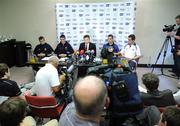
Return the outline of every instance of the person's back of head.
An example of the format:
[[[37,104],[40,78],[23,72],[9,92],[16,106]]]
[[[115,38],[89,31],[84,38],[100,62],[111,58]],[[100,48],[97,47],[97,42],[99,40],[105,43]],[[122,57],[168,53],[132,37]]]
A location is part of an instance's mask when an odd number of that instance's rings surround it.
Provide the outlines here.
[[[180,109],[176,107],[174,107],[170,106],[172,107],[167,107],[163,113],[161,114],[161,118],[159,122],[159,126],[180,126]]]
[[[57,68],[59,63],[59,60],[57,56],[51,56],[48,61],[48,63],[52,64],[53,66]]]
[[[23,119],[24,119],[25,115],[26,106],[27,106],[26,102],[22,99],[17,97],[12,97],[14,98],[11,98],[3,102],[0,106],[0,118],[1,126],[19,126]]]
[[[74,88],[74,101],[76,109],[77,114],[84,117],[96,117],[101,114],[102,111],[104,107],[106,101],[107,95],[107,91],[104,82],[100,78],[93,76],[86,76],[86,77],[82,79],[77,82]]]
[[[9,68],[8,68],[7,64],[3,63],[0,63],[0,78],[3,78],[8,72]]]
[[[148,91],[153,91],[158,89],[159,84],[159,80],[158,76],[152,73],[147,73],[142,76],[142,81],[145,86],[146,87]]]

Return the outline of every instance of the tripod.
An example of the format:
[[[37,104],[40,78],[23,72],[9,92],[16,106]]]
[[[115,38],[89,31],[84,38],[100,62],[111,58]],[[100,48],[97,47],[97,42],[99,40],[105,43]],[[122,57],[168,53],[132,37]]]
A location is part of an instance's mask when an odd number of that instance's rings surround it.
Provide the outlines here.
[[[171,37],[170,36],[166,36],[166,38],[161,48],[156,60],[152,70],[151,73],[153,73],[155,67],[161,55],[161,54],[163,51],[164,49],[163,62],[162,60],[162,65],[164,65],[165,58],[167,53],[167,50],[170,42],[171,50],[173,48],[172,41],[171,42]],[[164,74],[163,67],[161,67],[161,74],[159,75],[163,75],[169,77],[174,78],[176,78],[169,75]]]

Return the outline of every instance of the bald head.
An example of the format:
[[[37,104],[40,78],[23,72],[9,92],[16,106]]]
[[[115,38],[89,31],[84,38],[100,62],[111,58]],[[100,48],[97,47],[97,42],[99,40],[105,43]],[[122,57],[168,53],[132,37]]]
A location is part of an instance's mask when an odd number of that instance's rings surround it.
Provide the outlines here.
[[[107,91],[104,83],[101,79],[95,76],[86,76],[86,77],[82,79],[77,82],[74,88],[74,100],[76,108],[76,109],[80,114],[85,115],[94,115],[99,114],[102,110],[104,106],[105,102],[105,99],[107,95]]]
[[[48,61],[48,63],[52,64],[53,66],[57,67],[59,63],[59,60],[57,56],[51,56]]]

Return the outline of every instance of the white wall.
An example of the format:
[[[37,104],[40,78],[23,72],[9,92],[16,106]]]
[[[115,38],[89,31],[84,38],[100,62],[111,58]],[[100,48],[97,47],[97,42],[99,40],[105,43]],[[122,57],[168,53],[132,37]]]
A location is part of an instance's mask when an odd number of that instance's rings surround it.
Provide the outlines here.
[[[171,25],[169,24],[175,24],[175,17],[180,14],[180,9],[179,4],[180,6],[180,0],[137,0],[137,4],[136,23],[136,28],[135,33],[137,37],[137,42],[141,47],[144,57],[141,61],[143,63],[147,63],[150,57],[152,58],[151,62],[154,63],[157,58],[157,56],[159,53],[160,49],[162,46],[166,37],[162,30],[165,24]],[[166,57],[166,63],[171,63],[173,62],[172,57],[172,55],[170,51],[170,45]],[[163,52],[160,54],[163,55]],[[161,61],[161,58],[158,60]]]
[[[2,5],[0,4],[0,36],[2,32]],[[1,2],[0,2],[1,3]]]
[[[2,30],[4,35],[11,35],[18,40],[24,40],[28,42],[32,43],[33,47],[38,43],[38,36],[44,35],[49,43],[55,48],[57,43],[56,42],[56,35],[55,8],[55,3],[60,2],[64,2],[68,3],[77,2],[111,2],[124,1],[122,0],[64,0],[0,0],[0,6],[3,11],[3,13],[0,19],[0,33]],[[140,46],[144,57],[140,61],[140,63],[148,63],[150,56],[153,64],[156,58],[165,38],[164,34],[162,33],[162,29],[164,24],[174,24],[175,22],[174,17],[179,14],[180,10],[179,6],[180,4],[180,0],[137,0],[136,26],[135,34],[137,38],[137,42]],[[172,63],[172,57],[169,51],[166,59],[166,63]]]

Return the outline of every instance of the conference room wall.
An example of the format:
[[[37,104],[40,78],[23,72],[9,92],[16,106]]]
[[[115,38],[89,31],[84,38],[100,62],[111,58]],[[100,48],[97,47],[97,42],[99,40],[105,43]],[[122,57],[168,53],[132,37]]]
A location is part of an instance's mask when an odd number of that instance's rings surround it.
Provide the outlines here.
[[[0,0],[0,6],[2,10],[0,21],[0,27],[1,25],[0,31],[4,35],[8,35],[12,36],[18,40],[24,40],[31,43],[34,48],[37,43],[38,45],[38,38],[40,35],[44,35],[49,43],[55,48],[57,44],[56,35],[56,24],[55,7],[55,3],[59,2],[62,3],[68,3],[101,2],[112,2],[125,1],[123,0],[65,0]],[[143,64],[154,63],[161,47],[166,37],[162,31],[163,25],[166,24],[174,24],[175,22],[174,17],[179,14],[180,10],[179,6],[180,4],[180,0],[137,0],[136,22],[136,26],[135,33],[137,38],[137,42],[141,48],[143,57],[139,62]],[[168,51],[165,63],[168,64],[173,64],[172,56],[169,50]],[[161,57],[159,63],[161,64]]]
[[[2,32],[2,19],[1,18],[2,18],[2,7],[1,7],[2,5],[0,4],[0,36]],[[1,3],[1,2],[0,2]]]

